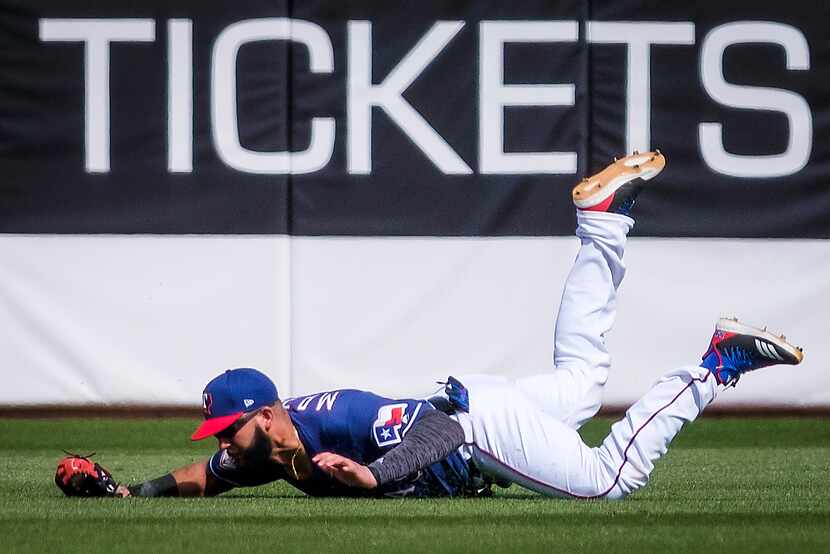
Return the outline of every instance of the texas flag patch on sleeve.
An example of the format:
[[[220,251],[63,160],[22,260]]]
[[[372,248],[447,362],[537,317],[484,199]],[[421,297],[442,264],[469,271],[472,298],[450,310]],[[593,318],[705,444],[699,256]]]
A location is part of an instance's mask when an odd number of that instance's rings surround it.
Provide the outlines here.
[[[417,416],[421,406],[420,402],[416,407],[412,414],[408,413],[408,403],[396,403],[382,406],[378,409],[377,418],[373,425],[373,435],[376,442],[379,447],[384,447],[400,443],[411,425]]]

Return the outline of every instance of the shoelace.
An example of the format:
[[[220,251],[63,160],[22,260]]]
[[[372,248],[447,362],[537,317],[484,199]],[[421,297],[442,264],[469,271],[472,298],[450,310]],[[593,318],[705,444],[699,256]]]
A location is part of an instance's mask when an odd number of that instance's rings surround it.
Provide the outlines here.
[[[743,372],[752,367],[753,361],[751,353],[745,349],[739,346],[734,346],[730,348],[724,348],[722,352],[722,360],[728,362],[729,365],[723,364],[721,371],[728,375],[728,380],[721,379],[725,386],[734,388],[740,379]]]
[[[732,346],[734,347],[724,349],[723,355],[732,363],[735,370],[740,373],[751,367],[753,363],[752,354],[744,348],[739,346]]]

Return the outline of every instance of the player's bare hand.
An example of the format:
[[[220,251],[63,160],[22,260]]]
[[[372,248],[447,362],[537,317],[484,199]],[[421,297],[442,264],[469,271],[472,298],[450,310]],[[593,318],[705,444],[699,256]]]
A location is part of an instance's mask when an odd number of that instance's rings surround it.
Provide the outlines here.
[[[122,485],[118,485],[115,492],[115,496],[117,497],[121,497],[122,498],[131,496],[129,489],[126,486]]]
[[[314,456],[312,460],[320,469],[345,484],[352,487],[368,489],[372,489],[377,487],[377,482],[373,474],[367,467],[356,462],[346,457],[329,452],[323,452]]]

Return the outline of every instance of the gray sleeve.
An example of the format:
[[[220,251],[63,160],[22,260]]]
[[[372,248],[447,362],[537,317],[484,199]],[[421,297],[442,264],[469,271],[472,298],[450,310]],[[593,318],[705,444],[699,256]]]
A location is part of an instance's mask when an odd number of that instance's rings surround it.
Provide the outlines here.
[[[432,410],[422,415],[409,431],[400,444],[388,452],[382,457],[368,465],[379,486],[410,475],[427,466],[444,458],[464,443],[464,432],[461,426],[447,415],[437,410]]]

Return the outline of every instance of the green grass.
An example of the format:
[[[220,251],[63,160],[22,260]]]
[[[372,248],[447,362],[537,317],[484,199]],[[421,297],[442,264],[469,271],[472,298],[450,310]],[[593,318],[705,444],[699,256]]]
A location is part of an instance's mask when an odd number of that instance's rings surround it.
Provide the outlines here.
[[[159,475],[172,468],[208,456],[213,444],[189,442],[188,436],[197,422],[184,419],[154,420],[0,420],[0,551],[99,552],[381,552],[590,552],[594,554],[656,552],[786,552],[830,552],[830,419],[703,419],[683,432],[664,459],[659,462],[649,486],[621,502],[598,501],[586,502],[542,498],[513,486],[490,499],[425,499],[363,500],[307,498],[283,484],[236,490],[214,499],[66,499],[53,484],[53,471],[63,447],[80,452],[98,451],[96,458],[120,480],[132,482]],[[582,432],[589,443],[596,443],[608,431],[609,421],[594,421]]]

